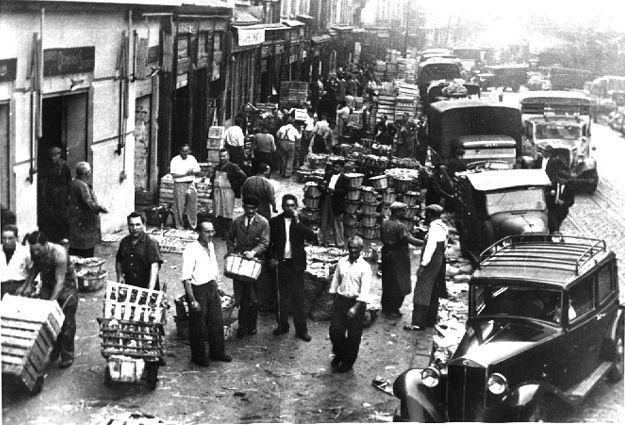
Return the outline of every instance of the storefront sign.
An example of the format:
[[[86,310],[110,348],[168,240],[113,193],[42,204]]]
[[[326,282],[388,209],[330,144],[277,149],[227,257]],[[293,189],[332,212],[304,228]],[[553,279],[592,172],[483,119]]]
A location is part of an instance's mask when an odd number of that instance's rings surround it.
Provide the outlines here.
[[[44,50],[44,76],[54,76],[81,73],[93,72],[95,63],[95,46],[70,48],[58,49],[48,49]]]
[[[9,81],[15,80],[16,76],[16,65],[17,61],[16,57],[11,59],[6,59],[0,60],[0,82]]]
[[[250,46],[260,44],[265,41],[265,28],[256,28],[250,29],[242,27],[237,28],[238,42],[238,46]]]

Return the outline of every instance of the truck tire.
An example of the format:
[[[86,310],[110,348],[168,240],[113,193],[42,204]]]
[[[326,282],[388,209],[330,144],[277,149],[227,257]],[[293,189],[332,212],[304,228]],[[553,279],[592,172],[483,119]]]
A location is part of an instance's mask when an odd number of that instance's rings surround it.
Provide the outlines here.
[[[613,362],[612,366],[607,375],[608,380],[613,383],[621,381],[624,375],[624,334],[623,336],[624,329],[622,324],[620,324],[617,329],[615,340],[611,341],[610,348],[611,361]]]

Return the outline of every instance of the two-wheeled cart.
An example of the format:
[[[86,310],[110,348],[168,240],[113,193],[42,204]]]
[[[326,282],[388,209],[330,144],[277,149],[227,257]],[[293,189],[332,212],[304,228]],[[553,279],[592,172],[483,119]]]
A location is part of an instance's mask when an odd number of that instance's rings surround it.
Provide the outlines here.
[[[138,383],[143,380],[151,390],[155,389],[158,381],[158,370],[163,358],[163,341],[165,333],[165,293],[161,291],[151,290],[109,281],[107,284],[104,303],[104,317],[98,319],[100,326],[100,336],[102,340],[102,348],[101,353],[107,360],[104,377],[106,386],[115,382],[132,383]]]
[[[59,305],[56,301],[29,298],[6,294],[0,304],[0,340],[2,364],[2,377],[4,382],[10,382],[22,385],[33,395],[38,394],[41,390],[43,385],[45,368],[49,361],[49,355],[61,330],[65,317]]]

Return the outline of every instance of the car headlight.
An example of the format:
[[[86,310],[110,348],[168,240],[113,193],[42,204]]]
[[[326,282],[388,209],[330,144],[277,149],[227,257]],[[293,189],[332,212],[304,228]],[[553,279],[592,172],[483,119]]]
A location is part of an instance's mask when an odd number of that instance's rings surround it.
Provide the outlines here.
[[[421,373],[421,379],[424,385],[430,388],[437,386],[440,381],[440,372],[436,368],[432,367],[428,367],[423,369]]]
[[[487,383],[488,388],[490,392],[496,395],[499,395],[505,392],[508,388],[508,384],[506,378],[502,375],[498,373],[494,373],[489,376]]]

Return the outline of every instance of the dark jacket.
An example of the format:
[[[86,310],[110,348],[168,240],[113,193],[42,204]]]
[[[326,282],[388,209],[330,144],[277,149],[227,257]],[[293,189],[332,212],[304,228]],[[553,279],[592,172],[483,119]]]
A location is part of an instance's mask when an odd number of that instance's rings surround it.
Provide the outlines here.
[[[317,236],[313,231],[295,219],[292,220],[290,228],[289,237],[291,244],[292,259],[296,270],[302,272],[306,269],[306,254],[304,248],[304,242],[307,241],[318,244]],[[286,241],[284,213],[283,213],[269,220],[270,230],[270,241],[268,251],[268,255],[270,259],[280,260],[284,260],[284,249]]]
[[[551,189],[546,198],[547,207],[549,212],[555,214],[561,223],[568,214],[569,209],[574,203],[574,189],[572,183],[568,182],[570,183],[565,184],[561,194],[560,199],[564,202],[561,206],[555,203],[555,196],[551,192],[556,192],[557,188],[557,184],[552,184]]]
[[[335,186],[335,191],[331,194],[332,206],[332,210],[333,214],[340,214],[344,212],[345,208],[345,199],[348,189],[348,180],[343,173],[339,178]],[[332,175],[333,174],[329,173],[325,175],[324,181],[325,187],[328,187]]]
[[[100,242],[101,237],[100,222],[100,218],[99,213],[106,211],[98,202],[94,192],[90,185],[84,181],[79,179],[74,179],[70,185],[69,190],[70,198],[69,213],[70,235],[70,247],[78,249],[90,249]]]

